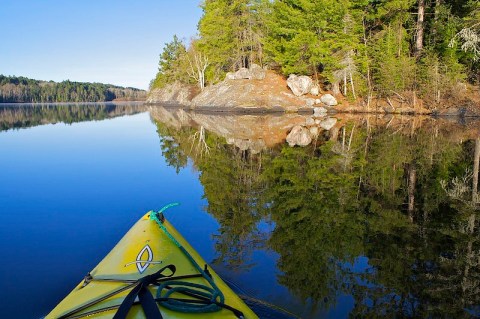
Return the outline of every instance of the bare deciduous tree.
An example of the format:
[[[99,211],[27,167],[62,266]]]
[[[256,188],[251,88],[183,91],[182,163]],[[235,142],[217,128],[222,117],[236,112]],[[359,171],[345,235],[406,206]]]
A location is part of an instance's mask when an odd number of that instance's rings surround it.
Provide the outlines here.
[[[205,74],[206,70],[209,65],[209,61],[207,56],[195,48],[195,44],[193,42],[187,52],[186,56],[188,63],[188,67],[187,71],[189,76],[197,82],[202,91],[205,87]]]
[[[356,66],[353,57],[355,53],[350,49],[344,56],[340,63],[343,68],[334,72],[334,77],[336,85],[334,83],[334,94],[338,94],[339,88],[339,84],[343,79],[343,95],[347,97],[348,89],[348,82],[350,82],[353,97],[356,99],[355,86],[354,87],[353,75],[356,71]]]

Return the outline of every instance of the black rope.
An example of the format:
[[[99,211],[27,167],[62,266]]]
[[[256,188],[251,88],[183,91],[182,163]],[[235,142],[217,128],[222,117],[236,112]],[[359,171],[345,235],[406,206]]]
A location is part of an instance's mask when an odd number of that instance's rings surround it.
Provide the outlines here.
[[[86,309],[96,304],[116,295],[135,286],[135,283],[132,283],[132,284],[122,287],[111,292],[106,295],[103,296],[89,302],[69,312],[58,317],[57,319],[64,319],[71,318],[71,316],[76,314],[81,311]]]
[[[139,279],[123,279],[119,278],[97,277],[90,277],[90,278],[87,284],[83,284],[82,288],[92,281],[107,282],[113,282],[128,283],[128,284],[132,283],[136,283]],[[202,274],[192,274],[188,275],[185,275],[175,276],[163,278],[156,280],[157,281],[151,284],[153,285],[158,285],[158,283],[169,280],[186,279],[203,277]]]
[[[229,310],[238,318],[244,318],[243,314],[240,310],[217,301],[186,291],[178,292],[182,294],[197,299],[173,298],[154,298],[148,289],[149,285],[159,286],[162,282],[169,281],[173,279],[183,279],[203,277],[203,274],[193,274],[189,275],[173,276],[176,270],[175,265],[168,265],[153,274],[145,276],[136,280],[112,278],[94,277],[89,274],[85,277],[84,287],[92,281],[109,282],[120,282],[128,284],[105,295],[89,302],[57,318],[60,319],[72,319],[85,317],[107,311],[118,309],[113,319],[125,319],[133,305],[141,305],[147,319],[163,319],[156,302],[174,301],[183,303],[198,304],[215,304],[220,307]],[[132,289],[120,305],[110,306],[79,314],[82,311],[94,305],[118,294],[128,289]],[[173,272],[168,275],[162,274],[167,269]],[[165,288],[169,289],[173,288],[167,285]],[[138,295],[139,301],[134,301]]]
[[[162,318],[158,309],[151,294],[146,287],[151,284],[162,278],[168,277],[172,277],[176,270],[175,266],[171,264],[164,267],[155,273],[138,279],[134,282],[113,291],[101,297],[91,301],[59,317],[58,319],[66,319],[100,302],[131,288],[132,289],[120,306],[123,311],[127,310],[127,313],[122,317],[113,317],[116,319],[121,318],[125,318],[132,305],[134,300],[138,296],[140,300],[145,312],[147,316],[147,312],[153,316],[152,319]],[[168,276],[161,273],[167,269],[173,272]],[[154,313],[152,306],[152,301],[158,314]],[[130,303],[129,307],[122,305]],[[133,301],[129,300],[133,297]]]

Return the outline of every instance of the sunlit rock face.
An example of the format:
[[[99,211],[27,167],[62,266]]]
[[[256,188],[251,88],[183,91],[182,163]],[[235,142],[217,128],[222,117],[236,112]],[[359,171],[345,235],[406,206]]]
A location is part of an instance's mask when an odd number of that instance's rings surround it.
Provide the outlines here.
[[[202,90],[195,86],[178,83],[169,84],[160,89],[154,89],[149,92],[146,102],[150,104],[177,105],[186,106],[192,109],[201,111],[210,110],[231,110],[244,112],[261,111],[295,112],[305,108],[310,109],[317,105],[332,106],[337,104],[335,98],[328,93],[318,98],[311,98],[319,95],[319,87],[315,85],[310,77],[292,75],[286,80],[283,76],[276,74],[272,71],[265,70],[257,65],[252,65],[250,69],[242,68],[235,72],[227,73],[225,80],[213,85],[209,85]]]
[[[246,69],[228,75],[226,80],[214,85],[208,86],[192,100],[192,108],[213,109],[219,108],[236,109],[248,109],[263,108],[271,110],[276,109],[284,111],[295,111],[305,105],[305,101],[293,95],[286,85],[284,79],[280,76],[270,71],[266,71],[264,79],[260,79],[263,75],[264,70]]]
[[[187,106],[191,105],[191,101],[195,95],[199,93],[199,89],[194,86],[181,84],[180,83],[167,84],[164,88],[158,89],[154,89],[148,93],[146,103],[159,103],[175,105],[180,105]]]

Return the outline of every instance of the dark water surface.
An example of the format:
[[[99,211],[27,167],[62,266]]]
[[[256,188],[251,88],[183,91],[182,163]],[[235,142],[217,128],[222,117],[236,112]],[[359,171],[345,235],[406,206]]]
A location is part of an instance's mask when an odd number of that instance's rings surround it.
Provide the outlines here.
[[[19,318],[39,318],[47,313],[101,260],[132,225],[147,211],[176,200],[182,204],[165,215],[212,267],[262,314],[261,303],[274,305],[303,318],[392,317],[468,317],[480,314],[480,270],[478,168],[480,153],[480,124],[472,120],[338,115],[331,118],[314,118],[302,115],[223,115],[190,113],[180,110],[126,103],[118,104],[0,106],[0,303],[3,315]],[[311,131],[312,141],[305,147],[290,147],[284,139],[295,124]]]

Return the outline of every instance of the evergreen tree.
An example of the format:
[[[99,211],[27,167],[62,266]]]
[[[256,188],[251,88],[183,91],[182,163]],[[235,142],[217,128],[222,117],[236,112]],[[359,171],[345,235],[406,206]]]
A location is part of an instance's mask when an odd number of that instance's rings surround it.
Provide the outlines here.
[[[457,84],[468,79],[473,83],[479,82],[480,36],[480,6],[477,1],[443,0],[337,0],[207,0],[202,3],[203,14],[198,25],[199,37],[187,48],[176,36],[172,42],[166,45],[160,59],[159,73],[151,85],[158,87],[176,81],[187,83],[197,82],[200,87],[223,80],[225,73],[256,63],[280,72],[287,76],[292,73],[312,76],[321,87],[355,100],[360,97],[370,101],[373,96],[389,97],[394,96],[415,107],[417,97],[432,105],[439,105],[444,98],[455,97]]]
[[[350,18],[347,11],[349,4],[348,0],[332,1],[319,0],[311,1],[278,0],[273,2],[271,14],[268,21],[269,33],[266,46],[271,58],[280,65],[284,74],[296,73],[312,75],[318,71],[325,70],[329,79],[333,80],[333,70],[340,68],[340,62],[349,50],[352,44],[349,32],[353,23]]]
[[[150,88],[160,88],[164,86],[168,83],[172,83],[176,81],[184,82],[188,82],[188,75],[186,75],[186,67],[183,63],[186,52],[186,46],[181,42],[175,34],[171,42],[165,44],[163,51],[160,55],[159,65],[158,72],[155,78],[150,85]]]
[[[70,102],[96,102],[111,101],[116,99],[133,100],[143,100],[146,95],[146,91],[133,88],[126,88],[107,84],[74,82],[69,80],[58,83],[51,81],[47,82],[23,77],[7,76],[0,75],[0,103],[29,103]]]
[[[265,8],[263,1],[259,0],[206,0],[202,6],[204,13],[198,25],[200,36],[198,47],[209,59],[213,67],[207,75],[210,80],[214,82],[223,79],[223,75],[229,71],[234,71],[242,67],[248,67],[253,63],[258,63],[262,64],[263,56],[263,13],[262,9]]]

